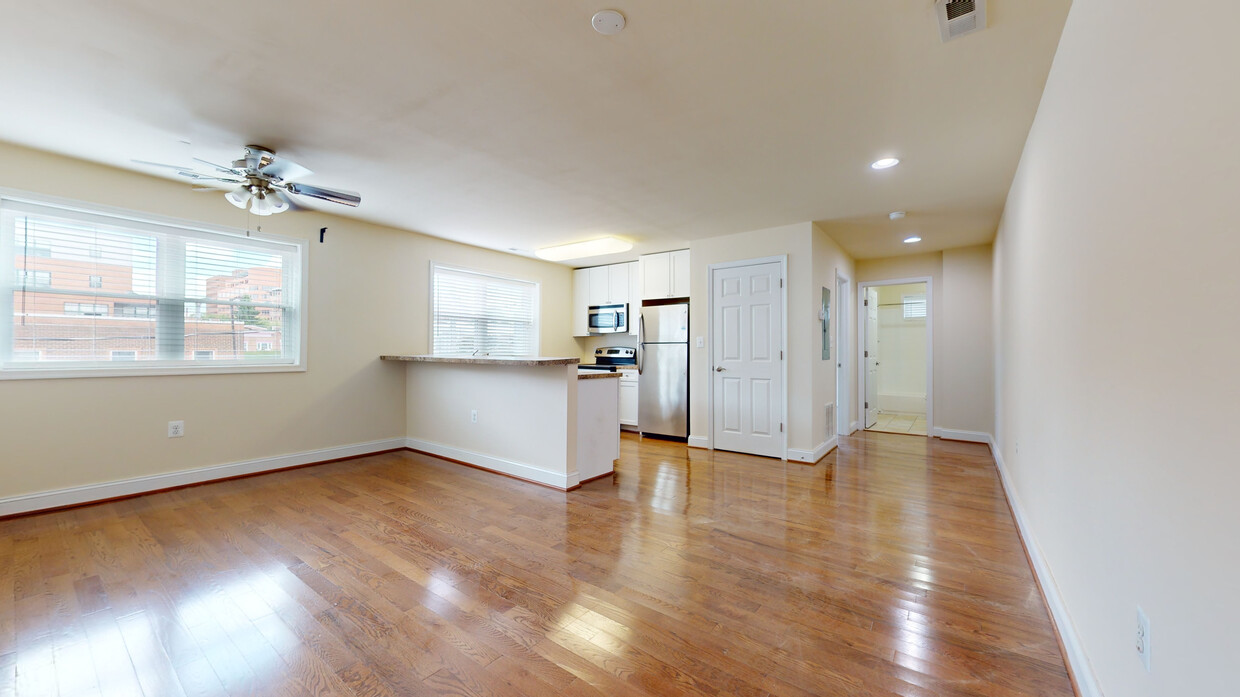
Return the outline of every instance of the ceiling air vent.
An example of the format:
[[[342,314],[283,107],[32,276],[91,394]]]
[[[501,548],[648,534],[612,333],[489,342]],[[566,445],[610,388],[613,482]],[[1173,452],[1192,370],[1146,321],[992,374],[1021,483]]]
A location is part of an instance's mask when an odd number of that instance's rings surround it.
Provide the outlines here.
[[[986,0],[936,0],[936,14],[938,19],[942,41],[946,42],[964,35],[984,29],[986,25]]]

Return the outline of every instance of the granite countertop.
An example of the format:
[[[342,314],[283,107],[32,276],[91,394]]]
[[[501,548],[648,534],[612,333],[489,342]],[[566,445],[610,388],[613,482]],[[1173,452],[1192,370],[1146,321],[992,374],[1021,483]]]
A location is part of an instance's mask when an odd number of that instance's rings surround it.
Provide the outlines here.
[[[617,378],[621,377],[619,372],[587,371],[579,372],[578,380],[595,379],[600,379]]]
[[[576,357],[477,356],[443,356],[421,355],[381,355],[380,360],[391,361],[464,364],[515,366],[529,367],[578,364],[580,359]]]

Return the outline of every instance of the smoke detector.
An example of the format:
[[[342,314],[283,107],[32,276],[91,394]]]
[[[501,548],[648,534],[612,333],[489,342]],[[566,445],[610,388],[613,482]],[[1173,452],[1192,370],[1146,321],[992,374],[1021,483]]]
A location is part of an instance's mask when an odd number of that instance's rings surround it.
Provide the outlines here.
[[[594,29],[599,33],[605,35],[614,35],[619,33],[624,29],[626,22],[624,16],[618,11],[609,9],[600,11],[593,15],[591,23]]]
[[[942,41],[946,42],[974,32],[980,31],[986,27],[986,0],[936,0],[935,7]]]

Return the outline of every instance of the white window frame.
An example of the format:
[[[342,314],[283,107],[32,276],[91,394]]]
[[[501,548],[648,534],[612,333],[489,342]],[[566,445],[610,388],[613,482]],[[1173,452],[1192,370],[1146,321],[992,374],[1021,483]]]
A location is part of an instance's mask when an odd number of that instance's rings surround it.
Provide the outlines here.
[[[533,289],[532,305],[533,309],[532,328],[533,337],[531,358],[540,355],[541,337],[541,284],[537,281],[475,269],[431,261],[428,279],[428,353],[432,355],[460,355],[458,354],[437,354],[435,350],[435,276],[437,270],[442,270],[498,279],[531,285]],[[478,357],[483,357],[480,353]]]
[[[904,321],[926,321],[928,308],[926,294],[922,294],[911,294],[902,296],[902,313]],[[921,310],[921,314],[910,314],[910,307],[920,306]]]
[[[248,239],[260,246],[294,252],[293,261],[284,272],[291,282],[283,285],[299,293],[299,302],[294,311],[287,313],[284,342],[292,347],[292,359],[283,362],[201,361],[186,359],[174,361],[121,361],[119,367],[104,361],[87,364],[72,362],[20,362],[3,359],[13,348],[12,330],[13,324],[12,291],[16,273],[12,235],[0,234],[0,380],[154,376],[171,375],[304,372],[307,368],[309,325],[308,292],[309,246],[306,240],[243,230],[182,219],[15,190],[0,187],[0,215],[6,214],[9,205],[16,205],[23,209],[42,208],[53,214],[66,214],[84,219],[110,219],[111,223],[137,230],[152,229],[167,234],[170,228],[185,239],[217,240],[221,238]]]

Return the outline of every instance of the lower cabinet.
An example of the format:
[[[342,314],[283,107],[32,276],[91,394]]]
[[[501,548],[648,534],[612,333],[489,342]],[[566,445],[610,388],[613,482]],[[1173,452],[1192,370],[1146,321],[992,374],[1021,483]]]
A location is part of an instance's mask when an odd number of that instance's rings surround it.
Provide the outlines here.
[[[623,374],[619,380],[619,421],[622,427],[629,427],[635,431],[638,426],[638,377],[635,372],[632,376]]]

